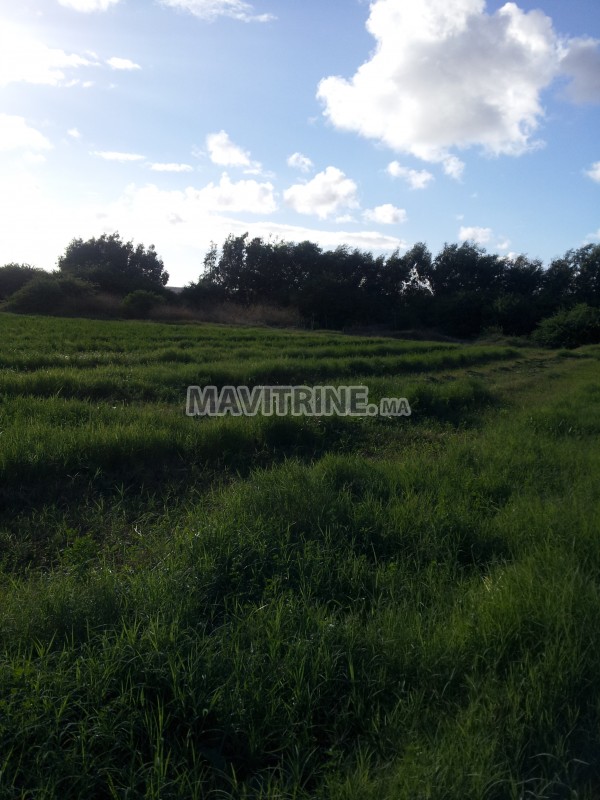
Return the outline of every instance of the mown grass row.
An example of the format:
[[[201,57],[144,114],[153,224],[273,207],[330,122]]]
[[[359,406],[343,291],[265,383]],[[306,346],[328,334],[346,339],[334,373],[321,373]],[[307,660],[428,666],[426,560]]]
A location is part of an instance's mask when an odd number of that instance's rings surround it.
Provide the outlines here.
[[[264,465],[290,455],[312,458],[330,449],[343,450],[355,449],[368,438],[370,427],[383,428],[383,434],[397,440],[408,439],[415,430],[436,421],[453,425],[466,421],[495,399],[481,382],[470,377],[427,385],[416,381],[380,382],[372,387],[371,399],[377,402],[387,392],[396,392],[393,396],[407,396],[412,410],[411,423],[405,417],[370,420],[350,417],[282,417],[276,416],[200,418],[189,419],[180,408],[149,404],[133,405],[97,403],[57,398],[16,397],[0,411],[0,428],[3,437],[0,452],[0,495],[8,506],[15,501],[33,503],[57,491],[58,485],[65,492],[67,482],[79,490],[91,481],[156,486],[173,479],[175,472],[184,477],[192,471],[205,470],[209,476],[224,470],[243,471],[260,464]]]
[[[292,362],[308,359],[312,360],[338,357],[348,354],[353,358],[366,357],[387,357],[396,355],[426,353],[456,349],[455,345],[419,342],[382,344],[376,341],[366,346],[361,346],[357,343],[350,344],[342,339],[337,346],[313,347],[308,351],[289,346],[289,342],[281,342],[276,345],[268,341],[258,342],[252,347],[238,348],[225,345],[208,347],[203,341],[195,342],[185,340],[173,347],[162,347],[133,351],[113,351],[107,348],[101,350],[71,353],[46,351],[16,350],[0,355],[0,369],[19,371],[67,367],[92,368],[109,365],[132,366],[172,363],[193,364],[201,365],[214,363],[221,359],[232,362],[248,359],[254,361],[273,355],[275,348],[279,358],[283,355]]]
[[[3,371],[0,375],[0,396],[32,395],[46,397],[59,396],[95,400],[184,402],[188,385],[211,385],[219,387],[227,385],[306,385],[335,380],[339,383],[374,376],[406,374],[458,368],[514,359],[521,354],[512,348],[483,346],[448,352],[372,358],[320,359],[274,359],[270,361],[221,361],[208,364],[122,367],[72,368],[40,370],[29,372]]]
[[[95,320],[47,318],[40,322],[39,318],[4,313],[0,319],[0,328],[8,346],[4,347],[1,356],[3,364],[19,366],[35,365],[35,358],[47,358],[48,362],[40,362],[39,366],[49,366],[54,359],[60,365],[62,359],[89,362],[111,358],[134,362],[151,358],[157,352],[167,359],[165,352],[183,358],[191,351],[195,357],[201,358],[203,352],[236,354],[240,357],[270,355],[277,351],[287,351],[291,357],[305,357],[307,353],[318,353],[324,357],[343,355],[345,350],[355,353],[372,352],[376,355],[457,348],[457,344],[422,341],[403,341],[373,337],[356,337],[333,333],[317,333],[255,328],[253,329],[201,324],[177,325],[153,323],[96,321]],[[23,363],[10,360],[24,358]]]

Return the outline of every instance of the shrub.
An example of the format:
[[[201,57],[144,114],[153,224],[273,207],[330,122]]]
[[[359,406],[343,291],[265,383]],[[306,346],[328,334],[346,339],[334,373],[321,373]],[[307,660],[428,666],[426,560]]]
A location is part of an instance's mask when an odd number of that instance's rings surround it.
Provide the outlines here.
[[[8,298],[36,277],[45,274],[42,270],[26,264],[10,263],[0,267],[0,300],[4,300]]]
[[[581,303],[568,310],[563,310],[541,321],[533,335],[534,341],[543,346],[557,348],[563,347],[572,348],[582,345],[600,343],[600,310]]]
[[[63,314],[82,313],[87,312],[90,301],[94,299],[96,288],[90,283],[75,277],[44,273],[32,279],[11,296],[7,304],[7,310],[19,313]]]
[[[122,302],[121,306],[122,310],[127,316],[137,318],[147,318],[156,307],[165,303],[165,298],[153,292],[139,289],[127,295]]]

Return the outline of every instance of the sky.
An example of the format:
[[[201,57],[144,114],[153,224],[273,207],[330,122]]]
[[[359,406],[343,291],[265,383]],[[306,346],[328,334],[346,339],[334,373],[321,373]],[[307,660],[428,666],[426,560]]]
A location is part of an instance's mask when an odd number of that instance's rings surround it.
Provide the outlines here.
[[[175,287],[198,279],[211,241],[221,245],[229,234],[293,241],[311,240],[328,249],[343,245],[384,255],[424,241],[435,255],[446,242],[473,241],[500,255],[526,254],[548,263],[569,249],[600,241],[600,4],[593,0],[526,0],[508,3],[479,0],[87,0],[0,0],[0,263],[29,263],[51,271],[72,238],[86,239],[118,231],[123,239],[155,246]]]

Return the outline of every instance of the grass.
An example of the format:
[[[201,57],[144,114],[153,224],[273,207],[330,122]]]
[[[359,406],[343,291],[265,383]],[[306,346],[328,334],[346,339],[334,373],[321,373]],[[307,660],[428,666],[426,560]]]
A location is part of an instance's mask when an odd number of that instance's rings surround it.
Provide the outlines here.
[[[0,798],[246,798],[451,800],[594,799],[600,796],[600,505],[598,500],[600,409],[599,348],[582,348],[574,353],[358,338],[313,333],[1,316],[0,447]],[[200,384],[215,375],[233,383],[245,381],[365,383],[371,398],[406,396],[414,410],[410,419],[185,418],[185,380]],[[93,394],[100,381],[112,381],[107,395]],[[172,350],[191,360],[159,356]]]

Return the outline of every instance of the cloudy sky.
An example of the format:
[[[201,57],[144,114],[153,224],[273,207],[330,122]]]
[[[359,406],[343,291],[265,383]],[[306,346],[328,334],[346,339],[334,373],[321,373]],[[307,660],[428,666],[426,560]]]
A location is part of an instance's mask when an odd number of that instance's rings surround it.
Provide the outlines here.
[[[600,240],[600,3],[583,0],[521,0],[517,3],[476,0],[69,0],[0,0],[0,264],[16,260],[51,269],[70,240],[119,231],[124,238],[156,246],[176,286],[197,279],[210,241],[221,243],[229,233],[316,241],[326,248],[344,244],[383,253],[424,240],[435,253],[444,243],[471,239],[498,253],[527,253],[547,262],[569,248]]]

